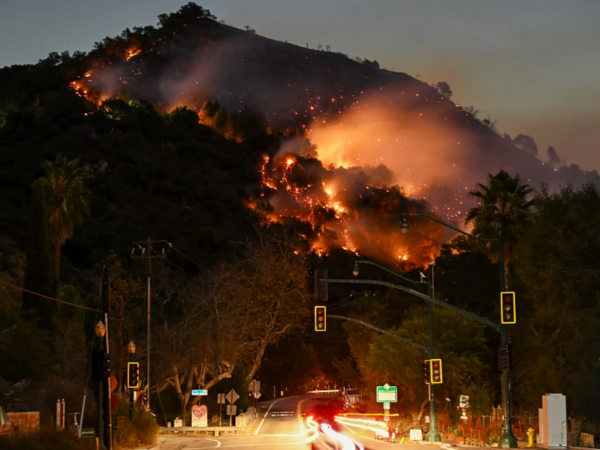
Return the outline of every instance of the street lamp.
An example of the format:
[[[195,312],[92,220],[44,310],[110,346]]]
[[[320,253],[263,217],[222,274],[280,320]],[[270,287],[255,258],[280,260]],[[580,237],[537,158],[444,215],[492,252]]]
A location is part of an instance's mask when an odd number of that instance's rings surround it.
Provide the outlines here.
[[[134,410],[134,396],[133,389],[129,389],[130,412],[130,422],[133,422]],[[130,341],[127,348],[128,349],[129,357],[129,362],[133,362],[133,354],[134,356],[136,350],[136,346],[134,342]]]
[[[358,276],[360,272],[359,271],[358,264],[359,263],[355,262],[353,270],[353,272],[352,272],[354,276]]]
[[[95,327],[95,333],[97,337],[96,354],[96,366],[97,364],[96,384],[97,420],[97,434],[99,442],[99,448],[102,450],[107,450],[104,444],[103,423],[103,391],[102,387],[103,383],[102,374],[102,366],[103,344],[106,328],[102,321],[99,321]]]
[[[403,217],[400,227],[401,232],[405,235],[409,228],[408,222],[407,224],[406,218]]]
[[[468,237],[483,242],[497,242],[499,246],[499,267],[500,289],[502,293],[505,289],[505,272],[504,249],[504,234],[500,230],[498,238],[484,238],[471,234],[428,215],[417,213],[402,213],[402,220],[400,227],[402,233],[407,233],[409,226],[406,220],[406,216],[413,216],[426,218],[467,236]],[[499,444],[499,448],[518,448],[517,442],[512,432],[512,425],[510,401],[509,376],[509,369],[503,369],[502,374],[502,380],[503,400],[505,415],[504,413],[503,432]],[[499,328],[501,333],[501,345],[508,345],[508,332],[506,324],[500,324]]]

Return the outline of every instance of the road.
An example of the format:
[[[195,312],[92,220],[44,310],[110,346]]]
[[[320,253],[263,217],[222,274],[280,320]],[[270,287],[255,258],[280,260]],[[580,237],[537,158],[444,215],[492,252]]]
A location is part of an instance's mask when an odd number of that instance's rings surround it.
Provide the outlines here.
[[[296,396],[278,399],[262,408],[265,412],[263,416],[259,418],[249,434],[245,435],[227,437],[169,436],[159,445],[158,450],[196,450],[213,448],[226,449],[274,450],[297,449],[305,450],[314,449],[324,450],[387,449],[394,448],[397,444],[380,441],[359,435],[349,427],[341,426],[338,432],[325,426],[319,429],[317,438],[307,445],[306,437],[311,434],[310,425],[306,423],[307,416],[312,415],[315,408],[322,407],[331,401],[332,397],[309,398],[302,396]],[[406,450],[427,449],[422,445],[409,445],[403,444],[401,449]],[[300,409],[304,416],[302,420],[297,419]]]

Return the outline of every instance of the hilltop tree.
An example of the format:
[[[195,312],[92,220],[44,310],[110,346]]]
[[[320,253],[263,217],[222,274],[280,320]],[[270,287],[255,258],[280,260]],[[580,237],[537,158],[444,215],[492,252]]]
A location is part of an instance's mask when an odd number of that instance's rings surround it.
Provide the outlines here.
[[[450,100],[453,93],[448,83],[444,81],[442,81],[437,83],[434,87],[436,88],[438,92],[449,100]]]
[[[175,31],[180,30],[187,26],[196,26],[203,19],[209,19],[216,20],[216,16],[210,13],[210,11],[192,2],[190,2],[180,8],[177,12],[168,14],[162,14],[158,16],[160,26],[165,29]]]
[[[469,209],[465,220],[465,224],[474,223],[473,234],[486,238],[497,238],[500,232],[504,232],[505,246],[509,257],[518,235],[530,216],[530,210],[536,200],[527,200],[528,195],[534,192],[533,188],[523,183],[518,175],[513,177],[504,170],[500,170],[496,175],[488,174],[488,184],[477,183],[475,190],[469,192],[469,196],[479,199],[479,206]]]
[[[54,278],[56,282],[59,278],[60,272],[60,250],[65,241],[73,236],[74,228],[82,222],[84,217],[89,214],[89,204],[91,193],[85,183],[92,176],[83,171],[79,164],[78,159],[68,160],[65,156],[57,155],[55,162],[43,161],[44,176],[38,180],[42,190],[47,210],[47,221],[53,248],[54,270]]]

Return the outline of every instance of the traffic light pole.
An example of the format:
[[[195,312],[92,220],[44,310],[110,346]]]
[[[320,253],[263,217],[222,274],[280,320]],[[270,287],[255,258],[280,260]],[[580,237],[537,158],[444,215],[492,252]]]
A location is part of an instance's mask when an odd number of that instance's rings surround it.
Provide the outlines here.
[[[441,442],[441,438],[437,428],[435,397],[435,389],[434,385],[430,383],[429,386],[430,416],[430,425],[429,430],[426,436],[426,440],[429,442]],[[429,339],[429,344],[428,349],[430,360],[434,360],[434,338],[433,331],[434,333],[433,310],[433,303],[428,302]],[[427,284],[427,295],[433,299],[432,284],[432,276],[428,273],[426,278]]]
[[[516,439],[512,432],[511,403],[509,385],[509,369],[505,368],[502,371],[503,405],[504,403],[504,420],[502,429],[503,433],[498,444],[499,448],[517,448],[518,446]],[[501,231],[498,238],[499,246],[499,265],[500,287],[500,291],[504,293],[505,287],[505,271],[504,248],[504,236]],[[508,331],[506,323],[500,326],[501,338],[501,345],[508,345]]]
[[[130,416],[130,422],[133,423],[134,409],[134,393],[133,389],[129,388],[129,394],[130,412],[129,410]],[[133,356],[130,352],[129,355],[129,362],[132,362]],[[129,370],[127,374],[129,377]]]
[[[491,238],[484,238],[473,235],[428,215],[419,213],[401,213],[404,219],[401,228],[407,229],[408,225],[405,221],[405,216],[411,216],[422,217],[431,220],[466,236],[473,239],[483,242],[497,242],[499,246],[499,268],[500,292],[505,291],[505,273],[504,242],[504,235],[501,230],[497,239]],[[503,369],[502,374],[502,383],[504,412],[503,433],[499,443],[499,448],[517,448],[518,444],[512,432],[511,406],[509,384],[509,369]],[[508,345],[508,333],[507,326],[503,324],[498,325],[494,324],[493,327],[497,329],[501,334],[501,345]],[[466,314],[475,319],[477,316]]]
[[[103,420],[103,379],[101,376],[101,358],[96,358],[97,369],[100,373],[96,373],[96,395],[97,409],[96,413],[97,417],[96,426],[96,433],[99,444],[99,450],[106,450],[104,443]],[[96,350],[100,356],[103,352],[103,337],[97,337],[97,343]]]

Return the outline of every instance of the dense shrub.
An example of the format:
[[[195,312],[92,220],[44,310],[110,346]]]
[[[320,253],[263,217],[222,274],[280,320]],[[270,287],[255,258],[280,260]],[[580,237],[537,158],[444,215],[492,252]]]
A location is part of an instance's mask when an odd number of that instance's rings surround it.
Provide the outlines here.
[[[136,406],[134,412],[133,423],[129,419],[129,401],[123,397],[119,402],[114,416],[117,423],[115,430],[115,439],[118,446],[125,448],[132,448],[140,445],[147,446],[155,443],[159,429],[159,426],[154,418],[144,407]]]
[[[91,439],[79,439],[71,433],[66,431],[59,433],[48,431],[41,431],[36,433],[19,435],[15,437],[0,436],[0,450],[45,450],[49,449],[72,450],[90,450],[95,449],[95,442]]]

